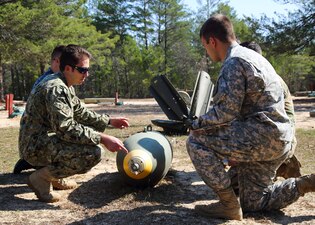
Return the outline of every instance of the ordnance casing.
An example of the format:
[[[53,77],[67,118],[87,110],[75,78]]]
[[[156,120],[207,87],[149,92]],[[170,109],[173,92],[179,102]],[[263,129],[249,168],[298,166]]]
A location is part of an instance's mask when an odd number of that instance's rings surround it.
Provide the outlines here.
[[[131,136],[124,141],[124,145],[129,150],[128,154],[122,151],[118,151],[116,159],[116,163],[118,170],[123,176],[126,182],[131,185],[141,187],[151,186],[152,187],[156,185],[160,180],[164,178],[171,166],[173,155],[172,147],[170,143],[166,137],[159,132],[151,131],[146,131],[138,133]]]

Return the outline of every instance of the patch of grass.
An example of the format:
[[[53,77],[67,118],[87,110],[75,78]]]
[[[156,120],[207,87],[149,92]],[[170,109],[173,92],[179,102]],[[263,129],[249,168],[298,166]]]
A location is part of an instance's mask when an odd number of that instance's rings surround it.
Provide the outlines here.
[[[297,143],[297,147],[295,153],[295,154],[300,161],[302,165],[301,172],[302,170],[302,174],[307,174],[314,173],[314,169],[315,149],[315,130],[305,129],[297,129],[296,131]]]
[[[13,168],[16,162],[19,158],[18,145],[18,138],[19,128],[1,128],[0,131],[1,135],[0,142],[0,150],[1,154],[0,161],[0,173],[8,173],[13,171]]]
[[[1,155],[0,162],[0,173],[11,173],[16,162],[19,158],[18,145],[18,140],[19,128],[1,128],[0,131],[1,135],[0,144]],[[296,152],[295,154],[302,164],[302,174],[314,173],[315,140],[315,130],[297,129],[296,135],[298,142]],[[134,118],[133,117],[131,126],[129,128],[121,130],[112,128],[108,128],[105,132],[110,135],[117,137],[123,141],[131,135],[143,131],[145,127],[150,124],[150,121],[142,118],[138,119]],[[186,149],[186,143],[187,135],[179,135],[175,136],[166,136],[169,140],[172,146],[174,154],[174,158],[181,159],[183,163],[190,162]],[[117,154],[114,154],[108,151],[105,152],[106,157],[115,158]],[[160,131],[162,130],[154,126],[153,125],[153,130]]]
[[[0,174],[7,173],[11,173],[13,170],[15,164],[19,158],[18,141],[19,132],[19,128],[0,128],[1,137],[0,142],[0,149],[1,153],[0,162]],[[117,129],[109,127],[105,130],[105,133],[116,137],[123,141],[133,134],[144,131],[145,128],[150,124],[150,120],[146,118],[142,118],[137,117],[129,120],[133,123],[126,129]],[[116,154],[105,150],[105,157],[112,158],[116,158]],[[161,131],[156,127],[154,127],[154,130]]]

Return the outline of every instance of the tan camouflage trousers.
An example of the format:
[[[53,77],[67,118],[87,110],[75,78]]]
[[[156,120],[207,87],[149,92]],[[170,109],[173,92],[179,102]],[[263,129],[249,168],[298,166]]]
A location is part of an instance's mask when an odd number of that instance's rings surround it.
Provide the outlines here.
[[[269,131],[264,127],[254,123],[250,126],[240,122],[235,122],[232,126],[228,126],[213,130],[205,135],[194,136],[190,135],[187,141],[187,150],[194,165],[197,172],[207,185],[216,192],[227,188],[231,186],[231,178],[222,160],[231,160],[237,162],[236,168],[238,176],[240,203],[244,212],[249,211],[272,210],[282,208],[296,201],[301,196],[298,192],[294,178],[286,180],[280,183],[273,183],[277,168],[281,165],[284,160],[290,155],[291,143],[273,139],[272,130]]]
[[[22,152],[20,152],[20,156],[32,165],[35,166],[47,166],[53,177],[58,178],[63,178],[68,177],[75,174],[82,174],[87,172],[101,161],[101,153],[104,149],[99,145],[85,145],[72,143],[61,140],[54,134],[50,135],[43,135],[38,137]]]

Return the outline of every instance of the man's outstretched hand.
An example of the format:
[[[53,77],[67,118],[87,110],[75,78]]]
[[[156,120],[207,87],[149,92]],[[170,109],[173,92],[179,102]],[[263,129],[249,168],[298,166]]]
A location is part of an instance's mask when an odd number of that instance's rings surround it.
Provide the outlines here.
[[[109,124],[114,127],[117,128],[121,129],[129,127],[129,123],[127,118],[123,117],[111,117],[110,120]]]
[[[101,136],[101,144],[103,144],[108,150],[112,152],[123,151],[124,151],[127,155],[128,151],[125,147],[122,141],[121,141],[117,138],[113,136],[107,135],[102,133]]]

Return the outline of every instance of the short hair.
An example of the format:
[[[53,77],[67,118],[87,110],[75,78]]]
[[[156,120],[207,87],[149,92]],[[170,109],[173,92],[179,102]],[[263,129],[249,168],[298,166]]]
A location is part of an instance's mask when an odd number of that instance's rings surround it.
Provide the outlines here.
[[[51,54],[51,60],[54,60],[55,58],[59,58],[61,55],[66,46],[62,45],[57,45],[59,46],[56,46],[53,50]]]
[[[255,51],[260,54],[262,54],[262,50],[259,44],[256,43],[252,41],[244,41],[246,42],[242,42],[240,45],[244,47],[248,48]]]
[[[83,55],[87,56],[90,59],[92,57],[91,53],[90,53],[85,49],[84,48],[77,45],[69,44],[71,45],[67,45],[63,51],[60,57],[60,71],[64,71],[66,65],[74,66],[74,65],[78,64]]]
[[[236,40],[232,23],[231,22],[228,17],[222,14],[216,14],[212,16],[202,25],[202,26],[200,30],[200,38],[204,37],[208,44],[208,42],[210,37],[214,37],[218,39],[224,43],[228,43],[231,40]]]

